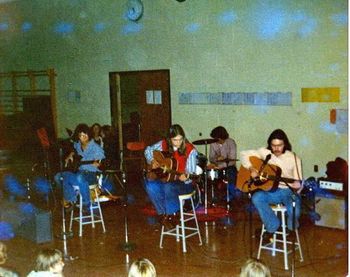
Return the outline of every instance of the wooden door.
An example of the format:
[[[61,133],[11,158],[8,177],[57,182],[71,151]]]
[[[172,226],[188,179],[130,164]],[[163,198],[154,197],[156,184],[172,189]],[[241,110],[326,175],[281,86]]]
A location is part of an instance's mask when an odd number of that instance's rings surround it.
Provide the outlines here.
[[[152,70],[149,71],[114,72],[110,73],[110,91],[111,103],[112,125],[118,129],[119,134],[120,146],[125,150],[126,143],[130,141],[143,141],[148,145],[160,140],[168,131],[171,124],[170,87],[169,70]]]

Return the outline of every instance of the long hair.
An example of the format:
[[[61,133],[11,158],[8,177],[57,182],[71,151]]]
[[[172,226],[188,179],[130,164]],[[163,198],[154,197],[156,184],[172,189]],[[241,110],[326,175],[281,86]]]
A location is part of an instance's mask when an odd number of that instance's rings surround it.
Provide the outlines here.
[[[61,261],[62,261],[63,256],[61,251],[57,249],[52,249],[48,248],[40,251],[37,257],[36,262],[35,271],[48,271],[56,264]]]
[[[170,127],[169,132],[166,139],[169,153],[173,153],[174,152],[172,143],[171,142],[171,138],[173,138],[179,135],[183,136],[183,140],[179,149],[178,148],[178,152],[182,155],[185,155],[186,144],[185,146],[186,140],[185,133],[183,129],[180,125],[176,124],[175,124]]]
[[[145,258],[141,258],[133,262],[129,270],[128,277],[155,277],[157,276],[155,267],[154,266],[152,263],[152,262]]]
[[[229,135],[226,129],[222,126],[219,126],[215,128],[211,131],[210,136],[215,139],[219,139],[226,140],[229,136]]]
[[[271,152],[272,150],[271,144],[272,140],[276,139],[281,140],[284,142],[284,146],[283,153],[287,150],[291,151],[292,149],[292,147],[286,134],[282,129],[275,129],[270,135],[267,141],[268,146],[267,147]]]
[[[241,273],[240,273],[239,277],[271,277],[271,274],[269,268],[262,262],[256,259],[248,259],[241,269]]]

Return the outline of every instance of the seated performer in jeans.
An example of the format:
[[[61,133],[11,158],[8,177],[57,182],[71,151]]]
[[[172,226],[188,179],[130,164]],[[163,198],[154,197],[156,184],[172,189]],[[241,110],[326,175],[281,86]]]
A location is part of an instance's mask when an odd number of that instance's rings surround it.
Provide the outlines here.
[[[241,163],[243,167],[250,170],[250,174],[252,178],[258,177],[261,170],[260,168],[254,168],[249,158],[253,156],[257,157],[264,161],[264,163],[276,165],[282,169],[280,182],[275,190],[267,191],[259,190],[255,192],[252,197],[252,201],[257,210],[264,225],[268,233],[274,233],[280,227],[280,221],[275,214],[270,206],[272,204],[282,204],[286,206],[288,219],[287,218],[288,229],[293,231],[293,199],[296,205],[295,212],[295,228],[298,228],[298,220],[300,216],[300,210],[301,200],[297,192],[296,195],[293,191],[301,192],[301,184],[300,180],[302,179],[301,162],[300,158],[296,156],[294,152],[291,151],[292,147],[285,132],[280,129],[275,129],[270,135],[267,141],[267,148],[261,148],[257,150],[249,150],[240,152]],[[281,180],[284,178],[294,179],[295,181],[288,184]]]
[[[92,139],[91,130],[87,124],[79,124],[76,128],[75,133],[78,137],[78,141],[74,143],[74,150],[66,157],[65,162],[66,164],[77,162],[79,167],[77,172],[65,171],[56,174],[55,181],[58,185],[63,184],[63,195],[65,202],[64,201],[65,208],[70,209],[73,207],[73,203],[78,198],[74,187],[78,187],[83,201],[83,206],[86,210],[90,205],[90,194],[89,185],[96,184],[97,182],[97,174],[101,173],[99,167],[102,161],[105,157],[103,149]],[[103,188],[113,191],[113,187],[110,183],[102,184]],[[76,161],[81,157],[81,161]]]
[[[192,182],[189,178],[189,173],[195,173],[196,169],[197,155],[197,151],[191,143],[187,142],[183,128],[179,125],[176,124],[171,126],[167,138],[160,141],[150,146],[145,149],[145,156],[150,168],[149,173],[145,181],[145,189],[159,216],[162,224],[169,228],[174,224],[173,214],[179,211],[179,195],[189,193],[193,191]],[[155,150],[162,151],[167,160],[172,159],[177,162],[178,168],[177,170],[178,174],[174,174],[174,178],[166,181],[160,179],[164,174],[157,174],[157,169],[159,170],[163,165],[163,161],[155,159]]]
[[[226,129],[222,126],[218,126],[212,130],[210,136],[218,141],[210,144],[209,159],[211,164],[207,166],[220,170],[222,173],[225,169],[225,176],[220,176],[220,178],[226,179],[228,183],[229,198],[230,202],[234,198],[235,194],[235,187],[237,172],[236,165],[236,158],[237,154],[236,149],[236,144],[234,140],[230,138],[228,133]]]

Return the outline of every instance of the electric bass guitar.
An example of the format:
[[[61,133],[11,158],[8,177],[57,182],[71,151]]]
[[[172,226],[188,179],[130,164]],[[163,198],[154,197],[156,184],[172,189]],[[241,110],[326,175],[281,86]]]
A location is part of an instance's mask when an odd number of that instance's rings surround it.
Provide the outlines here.
[[[281,177],[282,169],[276,165],[263,163],[264,161],[252,155],[249,159],[252,165],[255,169],[259,170],[259,174],[256,178],[252,178],[249,170],[242,166],[240,168],[237,175],[236,187],[243,192],[252,192],[257,190],[261,190],[268,191],[277,189],[279,182],[293,183],[295,181],[301,181],[294,179]]]
[[[147,178],[152,180],[156,179],[160,179],[163,182],[170,182],[178,179],[179,176],[183,174],[183,173],[178,172],[178,164],[177,160],[172,157],[171,156],[168,152],[165,152],[157,150],[153,151],[153,159],[159,163],[160,167],[155,169],[148,168],[147,173]],[[200,176],[193,174],[189,174],[189,179],[195,179],[200,177]]]

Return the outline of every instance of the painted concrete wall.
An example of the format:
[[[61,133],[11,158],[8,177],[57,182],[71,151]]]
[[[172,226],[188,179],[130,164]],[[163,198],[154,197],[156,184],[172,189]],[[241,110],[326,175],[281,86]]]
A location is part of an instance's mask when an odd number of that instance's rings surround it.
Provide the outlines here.
[[[238,145],[238,150],[265,146],[268,135],[276,128],[283,128],[289,136],[295,151],[302,157],[304,165],[304,176],[323,176],[327,162],[339,156],[347,159],[348,143],[347,130],[329,122],[330,109],[347,109],[348,13],[347,0],[261,0],[190,0],[180,3],[174,0],[143,0],[144,14],[138,22],[131,22],[126,17],[126,0],[19,0],[15,1],[0,1],[0,71],[55,68],[57,75],[58,133],[64,137],[64,127],[73,128],[78,122],[110,124],[110,110],[108,72],[115,71],[162,69],[170,69],[172,113],[173,122],[182,124],[191,140],[209,137],[210,130],[217,125],[225,126]],[[292,92],[292,106],[248,105],[179,105],[179,95],[184,92]],[[340,87],[340,103],[301,103],[301,91],[302,87]],[[77,91],[81,94],[80,102],[69,101],[69,91]],[[312,167],[319,164],[320,172],[315,174]],[[204,151],[201,145],[198,150]]]

